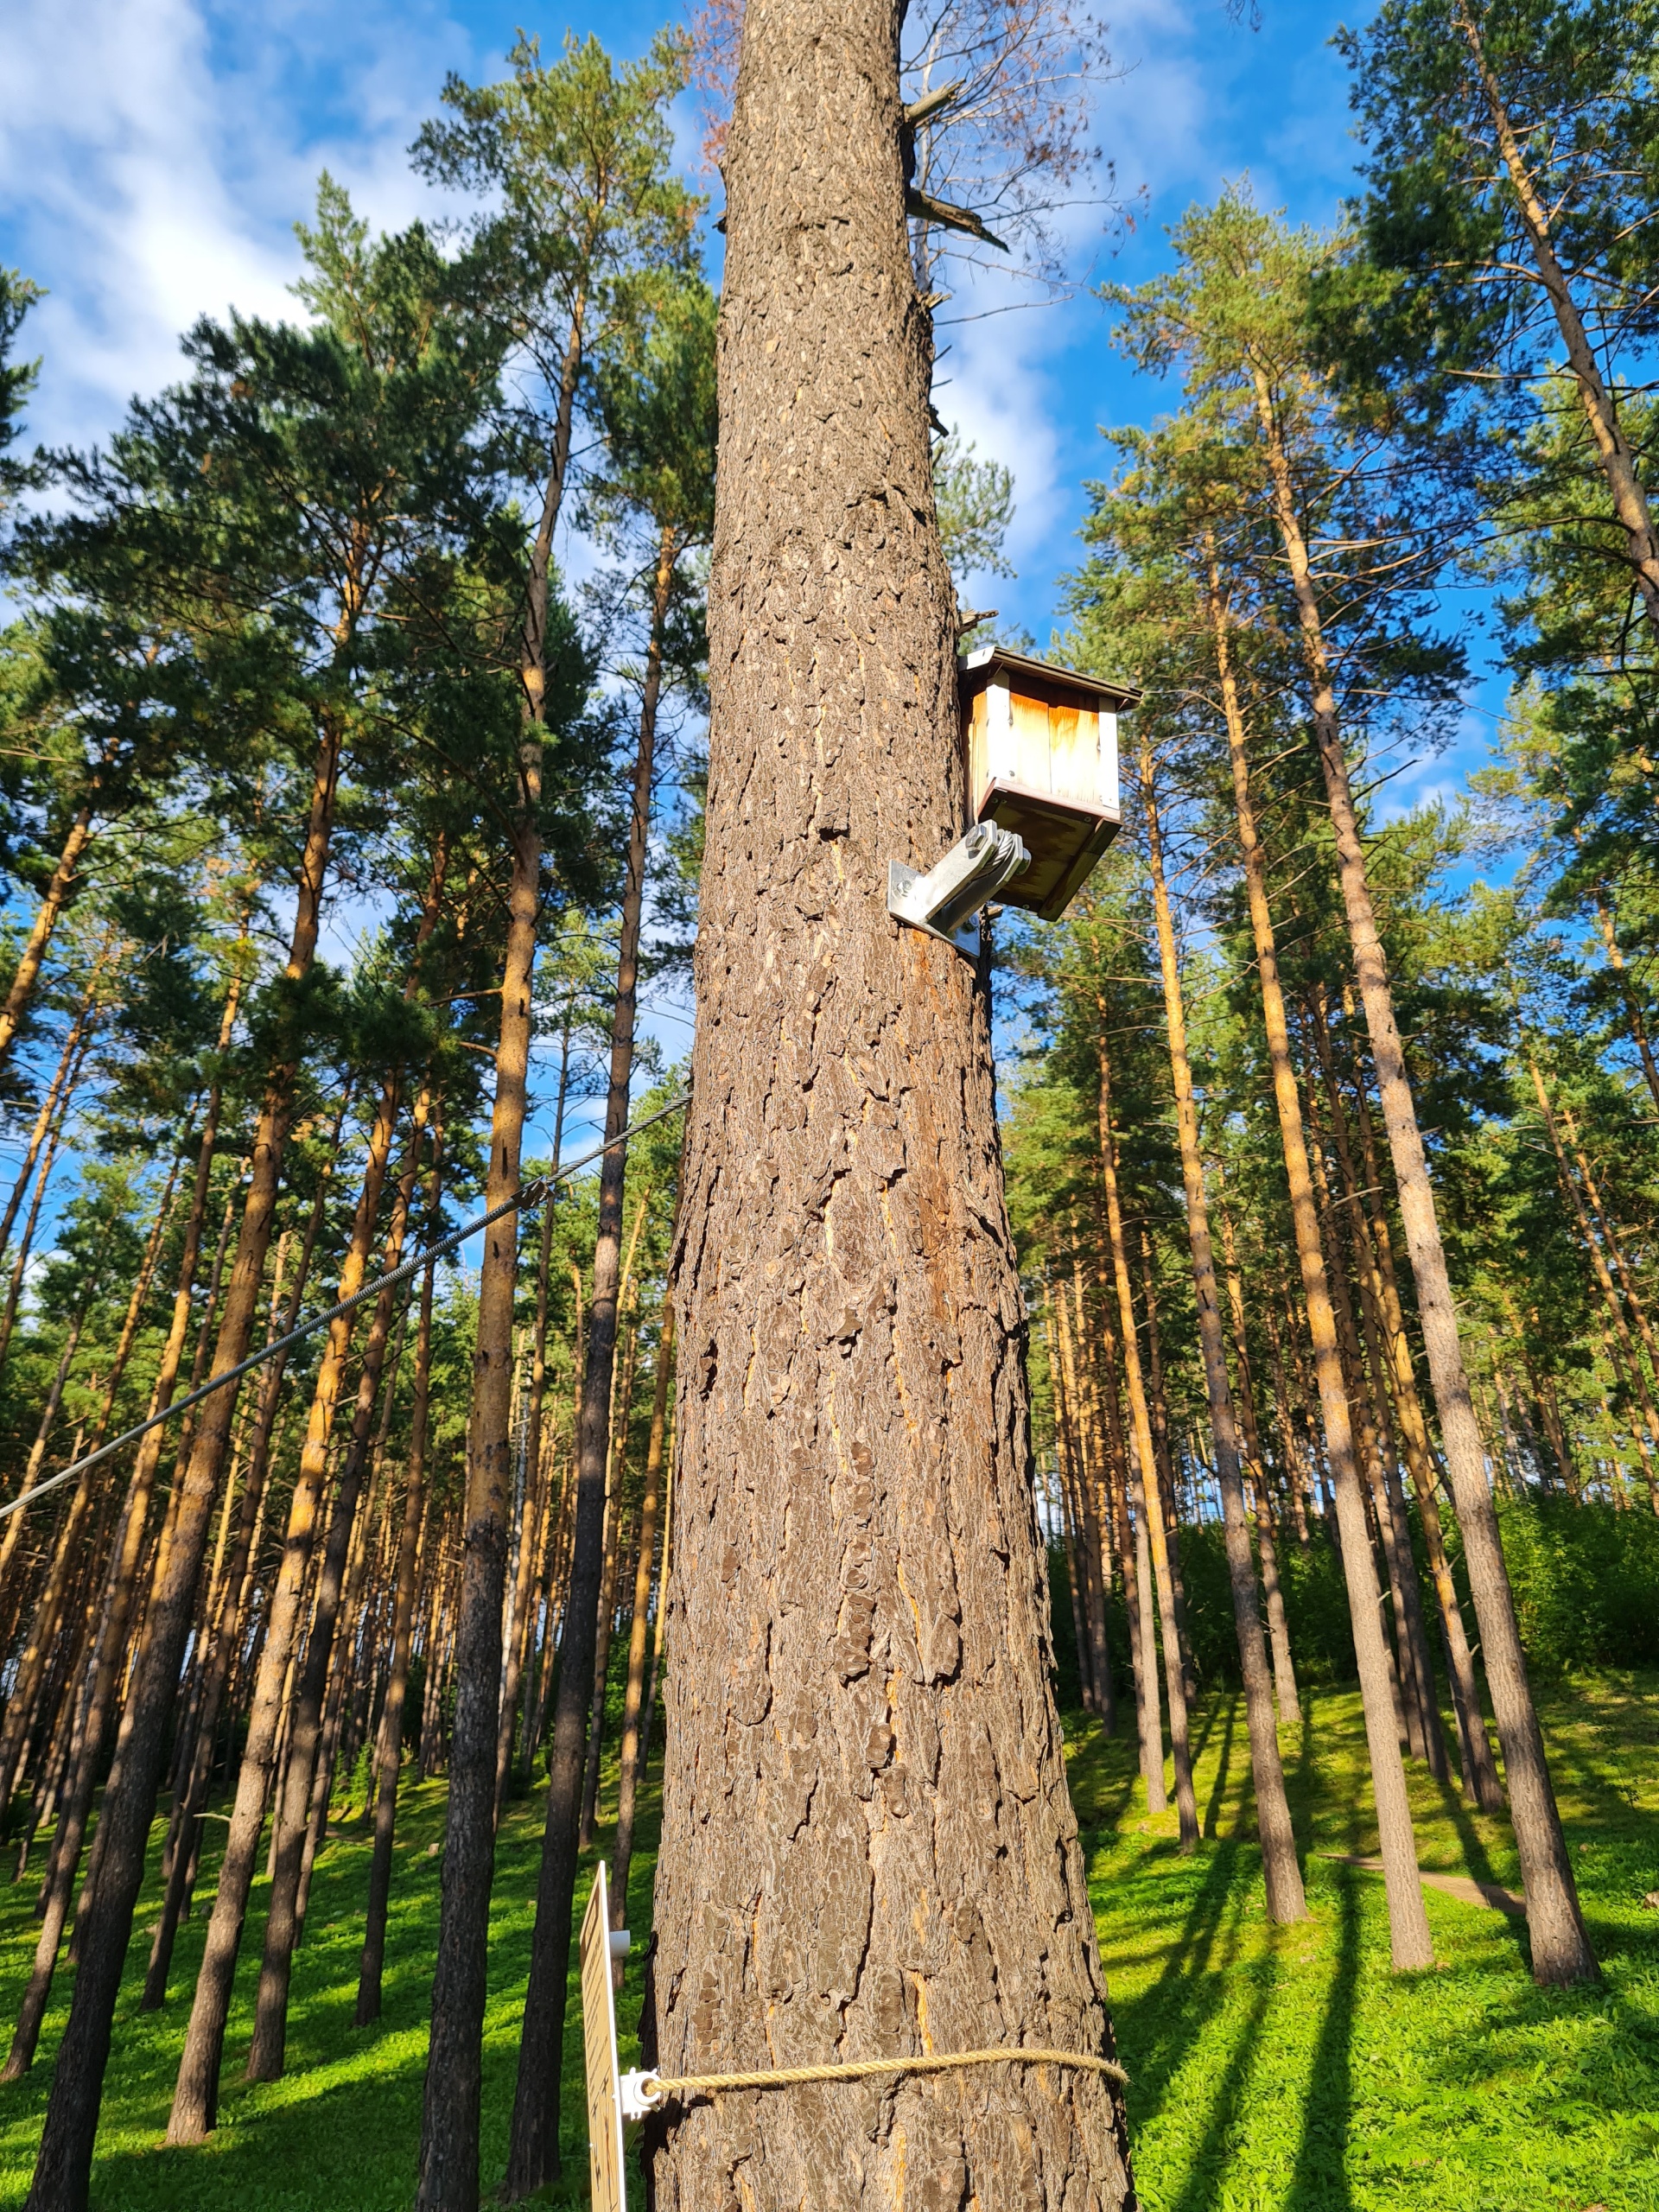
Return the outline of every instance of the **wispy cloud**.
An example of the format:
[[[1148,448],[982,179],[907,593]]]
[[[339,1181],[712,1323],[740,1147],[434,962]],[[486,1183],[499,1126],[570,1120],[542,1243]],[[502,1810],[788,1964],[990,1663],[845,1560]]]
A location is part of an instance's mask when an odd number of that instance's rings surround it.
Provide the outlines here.
[[[46,359],[31,423],[49,441],[87,440],[111,428],[130,393],[154,389],[177,372],[177,337],[201,313],[290,311],[287,288],[298,265],[291,225],[310,205],[318,169],[333,167],[376,220],[406,220],[422,195],[403,151],[421,116],[432,106],[444,68],[469,59],[467,37],[441,12],[372,4],[346,12],[310,5],[219,10],[189,0],[83,0],[73,10],[39,1],[0,12],[0,77],[9,90],[0,128],[0,251],[50,289],[29,332]],[[325,68],[346,94],[319,95]]]

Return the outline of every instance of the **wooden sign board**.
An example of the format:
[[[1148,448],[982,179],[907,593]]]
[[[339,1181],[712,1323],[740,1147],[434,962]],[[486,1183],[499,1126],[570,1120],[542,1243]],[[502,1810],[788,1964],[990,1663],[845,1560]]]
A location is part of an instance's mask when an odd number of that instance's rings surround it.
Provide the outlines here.
[[[591,2191],[594,2212],[626,2212],[622,2114],[620,2091],[606,1866],[601,1861],[597,1870],[581,1931],[579,1947],[582,1986]]]

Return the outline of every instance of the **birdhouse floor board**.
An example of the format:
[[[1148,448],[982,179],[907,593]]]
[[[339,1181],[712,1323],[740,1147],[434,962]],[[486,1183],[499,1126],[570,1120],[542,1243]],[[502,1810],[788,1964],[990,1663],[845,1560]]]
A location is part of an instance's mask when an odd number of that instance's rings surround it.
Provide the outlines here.
[[[997,894],[999,901],[1053,920],[1062,914],[1116,835],[1120,823],[1115,815],[1056,799],[1016,784],[999,781],[987,785],[980,798],[976,818],[991,821],[1019,836],[1032,855],[1029,868],[1004,885]]]

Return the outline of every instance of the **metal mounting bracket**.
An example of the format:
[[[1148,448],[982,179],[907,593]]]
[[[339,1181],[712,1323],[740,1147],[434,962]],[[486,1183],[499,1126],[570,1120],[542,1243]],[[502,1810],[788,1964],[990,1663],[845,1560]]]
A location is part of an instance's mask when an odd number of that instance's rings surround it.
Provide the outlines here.
[[[976,824],[925,874],[896,860],[888,862],[887,904],[889,913],[900,923],[920,929],[975,959],[980,950],[980,932],[976,918],[1009,880],[1029,866],[1029,852],[1018,836],[989,821]]]
[[[976,918],[971,918],[950,935],[906,909],[906,901],[916,885],[925,879],[922,872],[894,860],[888,862],[888,911],[894,918],[955,947],[971,959],[977,959],[980,948],[980,933]]]

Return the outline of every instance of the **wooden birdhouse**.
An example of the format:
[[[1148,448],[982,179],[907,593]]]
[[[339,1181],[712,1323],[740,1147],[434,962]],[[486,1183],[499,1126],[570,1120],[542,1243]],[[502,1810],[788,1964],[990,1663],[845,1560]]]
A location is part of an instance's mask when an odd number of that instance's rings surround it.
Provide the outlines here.
[[[1116,716],[1139,701],[1140,691],[994,646],[959,657],[959,693],[970,821],[990,821],[1019,836],[1031,855],[1030,866],[997,891],[998,899],[1052,920],[1061,917],[1120,827]]]

